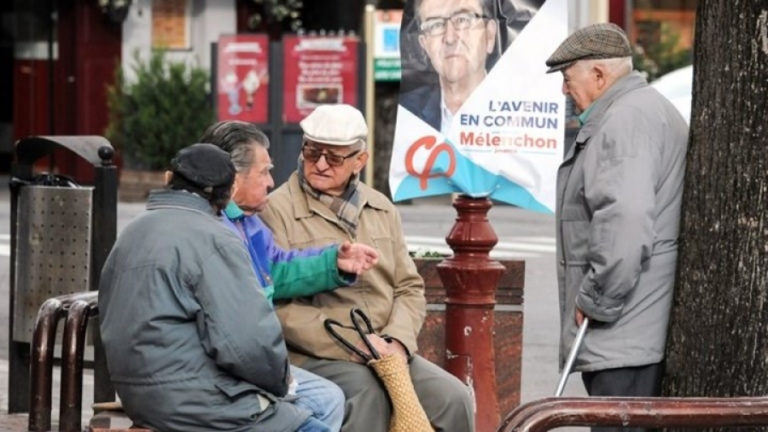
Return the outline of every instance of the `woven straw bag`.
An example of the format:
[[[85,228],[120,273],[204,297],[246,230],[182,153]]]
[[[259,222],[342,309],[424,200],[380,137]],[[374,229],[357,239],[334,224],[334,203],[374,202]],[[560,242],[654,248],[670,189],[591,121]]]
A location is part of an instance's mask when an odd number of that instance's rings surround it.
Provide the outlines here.
[[[389,396],[393,409],[388,432],[434,432],[432,428],[414,389],[407,364],[399,355],[389,355],[381,357],[378,352],[368,340],[366,336],[374,333],[369,318],[360,310],[354,307],[350,312],[350,316],[353,326],[366,345],[371,355],[363,352],[341,336],[334,330],[333,326],[344,327],[338,322],[327,318],[324,323],[326,330],[336,339],[353,352],[365,360],[368,366],[372,368],[384,384]],[[358,317],[367,325],[365,330],[359,325]]]

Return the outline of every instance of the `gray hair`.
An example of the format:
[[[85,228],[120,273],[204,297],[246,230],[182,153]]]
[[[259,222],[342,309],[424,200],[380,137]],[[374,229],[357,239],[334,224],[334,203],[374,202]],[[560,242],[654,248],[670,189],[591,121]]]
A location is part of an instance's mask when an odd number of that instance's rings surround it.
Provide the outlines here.
[[[632,72],[633,68],[632,56],[620,57],[601,59],[593,59],[581,60],[577,62],[582,68],[588,69],[597,64],[603,65],[607,72],[611,77],[620,78]]]
[[[209,127],[198,141],[204,143],[210,143],[219,147],[229,153],[233,164],[237,172],[243,172],[249,170],[253,162],[253,150],[255,145],[268,149],[270,145],[268,137],[252,123],[230,120],[232,121],[221,121]]]

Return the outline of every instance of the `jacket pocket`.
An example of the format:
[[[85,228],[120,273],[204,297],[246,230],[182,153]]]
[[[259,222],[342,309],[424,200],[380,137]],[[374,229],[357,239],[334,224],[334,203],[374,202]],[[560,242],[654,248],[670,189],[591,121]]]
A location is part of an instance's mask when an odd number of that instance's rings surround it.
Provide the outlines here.
[[[213,383],[217,389],[218,389],[232,401],[236,400],[246,395],[255,396],[255,398],[258,402],[259,408],[258,412],[260,413],[267,409],[275,400],[275,398],[255,385],[243,381],[232,383],[224,381]]]

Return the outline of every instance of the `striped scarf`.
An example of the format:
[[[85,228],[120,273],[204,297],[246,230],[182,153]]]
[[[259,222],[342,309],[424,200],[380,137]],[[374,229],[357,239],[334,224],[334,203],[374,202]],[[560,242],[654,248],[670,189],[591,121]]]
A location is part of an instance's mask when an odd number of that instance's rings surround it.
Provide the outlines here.
[[[358,190],[359,180],[359,174],[353,175],[350,180],[341,196],[332,196],[311,187],[305,178],[303,170],[303,158],[299,157],[298,180],[300,185],[305,192],[327,206],[339,219],[343,228],[355,239],[359,216],[360,195]]]

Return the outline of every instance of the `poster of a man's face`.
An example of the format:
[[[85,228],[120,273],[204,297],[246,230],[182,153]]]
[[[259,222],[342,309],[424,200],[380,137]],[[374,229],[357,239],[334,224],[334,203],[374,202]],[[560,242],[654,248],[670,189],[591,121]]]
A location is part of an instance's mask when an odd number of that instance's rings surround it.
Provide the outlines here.
[[[452,1],[434,0],[422,0],[416,12],[419,19],[419,44],[426,53],[438,76],[441,88],[455,93],[474,88],[485,76],[485,62],[487,55],[491,53],[494,47],[497,30],[497,21],[490,19],[489,13],[481,8],[478,0],[456,0]]]
[[[408,0],[404,12],[401,35],[402,74],[400,104],[435,129],[444,133],[450,126],[454,114],[482,81],[514,37],[538,10],[544,0]]]

